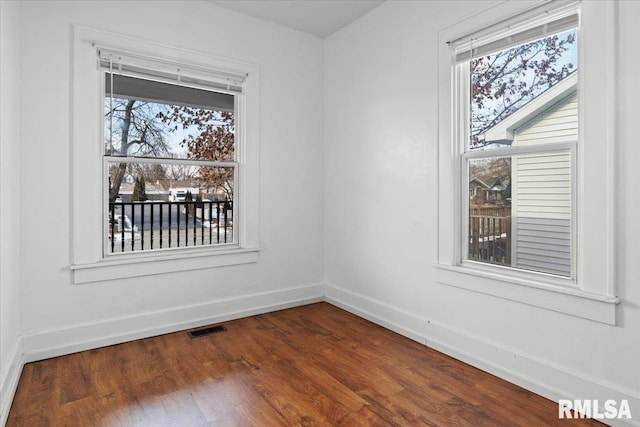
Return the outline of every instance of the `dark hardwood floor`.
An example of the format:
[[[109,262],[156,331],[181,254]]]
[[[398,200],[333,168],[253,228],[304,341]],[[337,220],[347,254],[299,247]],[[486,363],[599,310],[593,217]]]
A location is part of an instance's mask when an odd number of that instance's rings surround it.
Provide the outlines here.
[[[191,339],[184,331],[27,364],[24,369],[6,426],[153,426],[432,426],[498,426],[601,425],[591,420],[558,420],[557,404],[378,326],[326,303],[320,303],[227,322],[227,331]]]

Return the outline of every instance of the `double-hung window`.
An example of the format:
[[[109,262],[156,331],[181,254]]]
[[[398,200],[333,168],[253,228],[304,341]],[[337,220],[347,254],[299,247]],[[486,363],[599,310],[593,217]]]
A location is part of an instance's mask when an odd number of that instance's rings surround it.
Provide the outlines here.
[[[127,252],[143,252],[237,244],[237,231],[234,227],[235,195],[239,165],[236,159],[236,123],[243,118],[237,114],[235,97],[242,93],[243,76],[222,73],[153,60],[99,47],[97,52],[104,85],[104,184],[105,254],[109,255]]]
[[[576,149],[579,143],[578,70],[578,15],[573,7],[527,20],[507,29],[491,30],[469,36],[454,43],[455,67],[458,101],[461,109],[457,125],[459,130],[462,206],[464,222],[462,229],[462,258],[466,261],[495,265],[573,278],[575,273],[575,226],[574,201]]]
[[[250,263],[258,261],[259,190],[258,173],[259,70],[256,65],[182,47],[170,46],[89,27],[74,26],[72,90],[72,171],[71,266],[74,284]]]
[[[440,30],[439,37],[438,79],[439,85],[439,174],[438,195],[437,282],[456,287],[615,325],[615,305],[620,301],[615,295],[614,193],[615,103],[615,3],[609,2],[559,1],[537,3],[507,2]]]

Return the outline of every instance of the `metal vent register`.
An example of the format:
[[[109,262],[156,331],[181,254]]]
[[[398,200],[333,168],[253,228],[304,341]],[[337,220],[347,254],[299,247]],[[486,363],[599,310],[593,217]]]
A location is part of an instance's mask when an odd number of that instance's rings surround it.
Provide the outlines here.
[[[227,331],[227,330],[224,326],[220,325],[214,325],[216,326],[211,326],[195,330],[189,331],[188,334],[191,338],[195,338],[216,333]]]

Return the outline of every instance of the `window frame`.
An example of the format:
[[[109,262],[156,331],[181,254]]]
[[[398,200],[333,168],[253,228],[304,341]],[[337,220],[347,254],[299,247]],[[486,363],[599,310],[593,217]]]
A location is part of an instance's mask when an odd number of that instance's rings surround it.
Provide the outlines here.
[[[439,283],[609,324],[616,324],[616,306],[620,301],[615,295],[614,256],[614,227],[608,219],[614,217],[614,162],[615,48],[615,2],[557,2],[504,2],[439,31],[438,72],[439,96],[438,149],[439,153],[438,194],[438,236],[436,244],[436,281]],[[573,279],[464,260],[464,242],[465,206],[468,202],[468,182],[464,182],[463,149],[460,143],[464,138],[465,129],[460,129],[460,123],[465,123],[465,111],[460,104],[461,76],[456,70],[456,60],[449,43],[504,22],[513,22],[524,16],[529,16],[562,7],[570,6],[574,3],[580,15],[578,57],[579,128],[580,142],[575,148],[572,173],[575,177],[572,189],[575,213],[574,241],[575,273]],[[597,184],[602,190],[600,199],[586,201],[586,189],[594,184],[594,178],[585,174],[585,170],[604,159],[604,178]],[[589,55],[585,55],[585,46],[589,46]],[[607,83],[598,86],[599,79]],[[603,57],[607,65],[602,67]],[[606,102],[591,102],[600,99]]]
[[[75,24],[72,49],[73,69],[71,82],[72,120],[72,145],[71,158],[72,172],[71,261],[72,281],[77,284],[206,268],[257,262],[259,251],[258,227],[259,223],[258,140],[258,92],[259,70],[256,65],[215,56],[202,52],[171,46]],[[144,251],[121,254],[106,254],[105,249],[105,201],[108,196],[104,190],[105,186],[103,117],[105,72],[98,66],[97,45],[121,52],[142,55],[158,62],[183,63],[196,68],[246,76],[242,94],[235,94],[235,114],[243,119],[236,123],[235,171],[234,206],[234,238],[238,241],[233,245],[210,245],[158,251]],[[96,212],[87,216],[87,211]]]
[[[143,157],[110,155],[106,154],[104,140],[102,145],[103,167],[103,183],[102,187],[103,195],[103,259],[127,258],[135,254],[141,258],[159,253],[172,254],[186,251],[209,250],[221,251],[239,247],[239,230],[233,229],[232,242],[194,246],[177,246],[143,251],[119,252],[110,253],[108,248],[110,243],[107,237],[109,232],[109,221],[108,217],[109,201],[108,187],[109,179],[109,162],[115,162],[133,164],[139,163],[154,164],[178,164],[205,167],[216,167],[233,168],[234,172],[233,177],[234,199],[235,197],[235,189],[238,189],[238,175],[243,166],[237,160],[237,149],[241,150],[244,145],[243,135],[239,134],[234,136],[234,156],[232,160],[198,160],[167,157]],[[120,74],[137,79],[168,84],[174,84],[166,79],[157,79],[133,72],[118,73],[117,68],[111,69],[102,69],[100,83],[104,99],[108,73]],[[231,91],[229,92],[234,98],[234,118],[237,125],[240,129],[245,118],[237,108],[243,92]],[[220,93],[226,93],[223,89],[211,88],[205,88],[201,85],[185,85],[201,90],[207,90]],[[157,65],[152,61],[146,60],[151,66],[161,67],[170,61],[163,58],[157,58]],[[239,207],[237,203],[233,203],[233,218],[238,218]],[[105,135],[107,130],[104,119],[101,123],[100,135]],[[99,57],[101,48],[96,50]]]

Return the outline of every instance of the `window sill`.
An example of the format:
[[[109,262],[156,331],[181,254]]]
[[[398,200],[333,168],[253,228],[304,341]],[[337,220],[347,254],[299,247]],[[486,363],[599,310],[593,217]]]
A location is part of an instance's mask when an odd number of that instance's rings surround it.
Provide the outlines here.
[[[236,248],[227,250],[164,254],[141,257],[111,258],[92,263],[71,265],[70,268],[73,273],[73,284],[79,284],[88,283],[177,272],[244,264],[257,262],[260,250],[259,248]]]
[[[466,266],[454,266],[442,264],[436,264],[436,281],[441,284],[471,291],[550,310],[611,325],[616,325],[616,305],[620,302],[620,298],[586,292],[574,287],[561,286],[532,278],[513,277],[495,272],[483,270]]]

